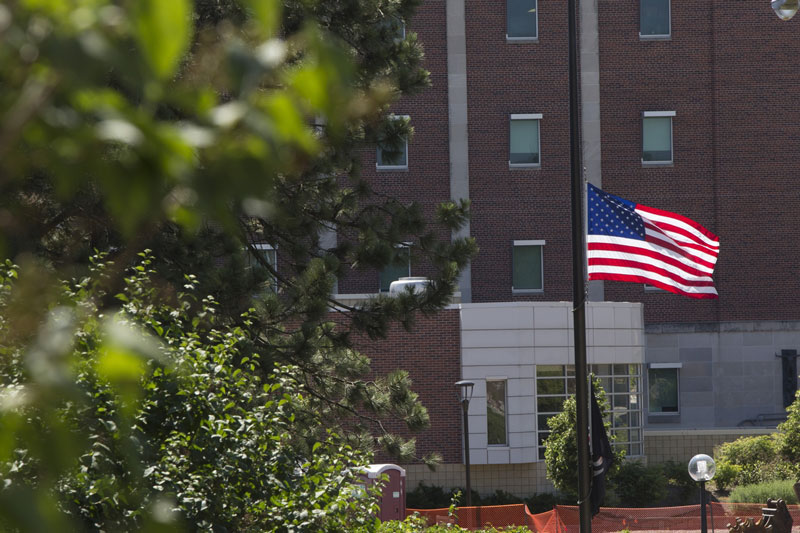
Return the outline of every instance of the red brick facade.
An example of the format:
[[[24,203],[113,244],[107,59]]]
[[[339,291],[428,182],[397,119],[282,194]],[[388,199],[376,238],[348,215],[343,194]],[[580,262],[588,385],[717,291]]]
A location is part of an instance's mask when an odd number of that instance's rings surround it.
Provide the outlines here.
[[[441,453],[444,463],[458,463],[462,461],[461,427],[462,416],[455,384],[460,379],[460,330],[458,310],[445,310],[432,317],[417,317],[413,331],[407,332],[395,324],[385,340],[363,340],[356,343],[358,349],[372,359],[372,369],[376,375],[384,375],[397,369],[407,370],[413,382],[413,390],[419,394],[419,399],[428,410],[430,418],[430,428],[417,434],[410,434],[400,423],[389,421],[386,428],[403,436],[417,438],[417,455],[421,457],[432,452]],[[388,457],[377,457],[376,461],[386,461]]]

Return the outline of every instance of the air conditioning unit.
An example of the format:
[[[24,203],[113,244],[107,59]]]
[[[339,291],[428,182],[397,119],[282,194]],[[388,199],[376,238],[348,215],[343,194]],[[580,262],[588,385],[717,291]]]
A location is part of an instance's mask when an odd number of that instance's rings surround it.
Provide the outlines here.
[[[406,291],[409,286],[414,294],[424,291],[431,281],[430,279],[423,277],[402,277],[390,283],[389,294],[398,294]]]

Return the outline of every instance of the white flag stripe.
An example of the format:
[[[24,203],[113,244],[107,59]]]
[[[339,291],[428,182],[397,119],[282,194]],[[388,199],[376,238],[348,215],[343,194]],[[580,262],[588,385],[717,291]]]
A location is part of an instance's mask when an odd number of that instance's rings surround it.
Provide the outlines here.
[[[614,267],[610,269],[602,265],[595,266],[589,265],[589,274],[596,273],[618,274],[623,275],[639,276],[645,279],[655,282],[674,287],[684,292],[690,293],[718,294],[713,286],[699,286],[684,285],[664,276],[646,270],[634,268]]]
[[[717,249],[719,248],[719,242],[711,239],[689,224],[679,219],[666,216],[650,212],[637,207],[636,212],[645,219],[649,219],[657,222],[660,221],[665,222],[678,227],[684,230],[688,233],[694,236],[697,240],[710,247]]]
[[[717,255],[708,254],[701,251],[684,247],[670,236],[664,233],[646,227],[645,231],[647,235],[657,239],[667,244],[669,244],[682,249],[685,253],[705,262],[709,263],[713,266],[717,260]],[[670,254],[681,255],[671,250]],[[692,259],[686,259],[690,261]]]
[[[713,267],[709,267],[695,262],[678,253],[660,246],[655,243],[621,237],[615,237],[591,234],[587,236],[587,244],[599,243],[640,248],[656,254],[667,256],[681,263],[712,275],[713,271]]]
[[[588,252],[588,259],[613,259],[621,261],[632,261],[640,263],[645,263],[672,273],[678,276],[686,282],[689,283],[696,281],[712,282],[713,281],[710,275],[699,275],[691,274],[671,264],[649,257],[629,253],[617,252],[605,250],[590,250]],[[607,265],[608,269],[619,268],[615,265]]]
[[[652,221],[646,221],[645,227],[647,231],[657,231],[662,234],[670,237],[674,241],[682,247],[686,244],[690,245],[689,248],[694,249],[698,248],[715,257],[717,256],[719,252],[717,248],[713,248],[695,240],[689,238],[683,233],[673,231],[657,225]],[[697,253],[703,253],[699,249]]]

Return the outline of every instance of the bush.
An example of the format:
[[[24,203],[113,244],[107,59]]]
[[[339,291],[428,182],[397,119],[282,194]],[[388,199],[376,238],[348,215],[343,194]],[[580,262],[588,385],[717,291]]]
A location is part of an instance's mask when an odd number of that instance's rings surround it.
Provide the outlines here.
[[[669,461],[659,465],[666,480],[669,486],[675,487],[680,504],[684,504],[688,502],[692,495],[697,489],[696,483],[689,476],[686,464],[673,461]],[[717,477],[719,474],[719,464],[717,467]]]
[[[667,480],[660,466],[647,466],[637,461],[627,461],[622,464],[612,482],[612,487],[622,506],[627,507],[646,507],[657,503],[666,495]]]
[[[428,485],[423,481],[413,490],[408,492],[406,506],[411,509],[435,509],[448,508],[455,499],[459,503],[463,504],[467,499],[463,496],[465,489],[456,487],[446,490],[443,487],[435,485]],[[484,504],[479,494],[473,488],[471,491],[471,503],[474,505],[480,505]]]
[[[778,453],[787,461],[795,466],[794,473],[795,479],[800,478],[800,390],[798,390],[795,396],[795,400],[787,409],[788,419],[778,426],[778,430],[781,434],[782,438],[778,444]]]
[[[575,505],[575,501],[559,494],[545,493],[537,493],[524,500],[530,512],[534,514],[540,513],[552,510],[557,505]]]
[[[793,489],[793,480],[784,480],[782,481],[773,481],[736,487],[731,493],[729,501],[733,503],[758,503],[765,504],[769,498],[778,499],[782,499],[788,504],[797,504],[798,501]]]
[[[718,488],[741,485],[749,485],[772,481],[794,479],[797,468],[794,464],[785,460],[781,453],[784,446],[785,435],[777,433],[750,437],[742,437],[734,441],[722,444],[715,449],[715,457],[718,473],[715,479]]]

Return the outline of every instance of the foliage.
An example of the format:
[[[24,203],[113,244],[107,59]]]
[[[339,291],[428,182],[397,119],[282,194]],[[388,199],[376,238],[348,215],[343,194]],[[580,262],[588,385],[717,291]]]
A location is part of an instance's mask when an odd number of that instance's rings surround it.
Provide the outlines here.
[[[787,409],[787,420],[778,426],[778,430],[782,437],[778,444],[778,451],[782,458],[789,463],[798,467],[795,472],[795,480],[800,480],[800,390],[797,390],[794,401]]]
[[[697,490],[696,482],[688,475],[687,468],[685,464],[675,461],[668,461],[657,465],[660,467],[669,487],[673,487],[676,490],[678,499],[680,505],[686,504]],[[715,479],[716,480],[720,473],[718,464]]]
[[[113,313],[114,295],[124,287],[124,270],[149,243],[158,251],[158,282],[165,295],[181,292],[186,272],[193,272],[200,294],[213,294],[218,319],[261,334],[249,336],[241,352],[260,352],[261,364],[254,370],[266,378],[274,365],[293,365],[306,392],[320,404],[296,413],[297,428],[326,427],[348,437],[353,447],[383,446],[400,461],[415,458],[414,441],[387,434],[380,423],[382,416],[402,420],[410,431],[426,427],[428,418],[403,371],[373,381],[367,358],[352,349],[351,330],[381,337],[394,319],[410,328],[417,313],[433,313],[449,302],[460,270],[477,250],[472,240],[449,238],[467,218],[467,202],[423,207],[374,194],[360,175],[358,159],[364,148],[378,140],[389,144],[412,132],[407,122],[386,119],[390,103],[429,84],[415,33],[397,38],[397,22],[409,20],[419,0],[344,0],[340,2],[302,2],[291,0],[192,1],[146,1],[78,0],[71,2],[13,2],[0,5],[0,213],[0,257],[16,257],[33,287],[58,287],[60,277],[83,276],[88,256],[94,248],[111,252],[117,266],[105,272],[108,295],[95,303],[98,313]],[[331,299],[335,282],[355,269],[376,270],[392,263],[400,242],[412,242],[413,258],[433,281],[424,293],[376,298],[356,308]],[[54,291],[32,291],[19,334],[30,338],[53,304]],[[265,261],[252,243],[268,243],[280,252],[279,270]],[[24,259],[34,254],[45,259],[60,275]],[[275,280],[276,291],[262,290],[266,279]],[[336,323],[330,319],[330,309],[342,310]]]
[[[557,489],[574,502],[579,499],[577,494],[578,482],[576,417],[577,419],[575,395],[571,395],[565,400],[561,412],[548,420],[550,433],[545,441],[545,460],[547,477]],[[604,419],[607,432],[610,426],[608,419],[609,407],[605,392],[601,385],[600,381],[592,376],[599,406]],[[615,460],[608,477],[612,478],[624,458],[625,451],[620,449],[614,449]],[[613,444],[614,436],[609,434],[609,441]]]
[[[434,509],[447,508],[454,499],[459,499],[464,492],[464,489],[456,487],[446,490],[442,486],[430,485],[421,480],[418,486],[406,493],[406,504],[409,509]],[[471,494],[473,505],[482,505],[482,499],[478,492],[472,489]]]
[[[481,496],[473,488],[472,495],[472,501],[474,505],[504,505],[520,503],[525,503],[530,511],[535,514],[552,510],[555,505],[570,505],[575,504],[573,500],[558,494],[546,493],[536,493],[525,498],[519,497],[499,489],[487,496]],[[407,493],[407,507],[411,509],[437,509],[446,508],[456,494],[463,493],[463,489],[452,488],[448,491],[440,486],[427,484],[423,481],[414,489]]]
[[[715,449],[715,460],[717,464],[717,473],[714,480],[720,489],[738,485],[747,485],[764,482],[791,479],[795,477],[796,467],[793,463],[785,460],[780,454],[786,435],[781,433],[738,438],[734,441],[722,444]]]
[[[651,506],[659,502],[666,495],[667,479],[660,465],[648,466],[639,461],[625,461],[620,467],[613,480],[613,489],[622,507],[644,507]]]
[[[730,492],[729,501],[733,503],[758,503],[765,504],[769,498],[778,499],[782,499],[788,504],[797,504],[798,502],[793,489],[794,481],[790,480],[776,480],[756,484],[742,485],[736,487]]]
[[[94,263],[92,275],[61,285],[59,305],[52,308],[34,340],[13,339],[27,280],[9,262],[0,276],[0,317],[2,401],[0,405],[0,476],[5,481],[0,496],[0,522],[5,530],[17,528],[22,531],[95,530],[118,531],[175,529],[183,526],[192,531],[341,531],[372,524],[373,500],[354,497],[359,466],[370,460],[330,430],[307,433],[296,425],[296,414],[316,406],[293,367],[277,367],[262,379],[260,355],[249,351],[251,332],[239,327],[218,325],[213,299],[196,299],[194,278],[188,275],[183,290],[170,303],[162,300],[149,257],[144,254],[125,282],[124,290],[115,297],[122,304],[116,313],[99,314],[96,303],[109,296],[102,287],[114,265]]]

